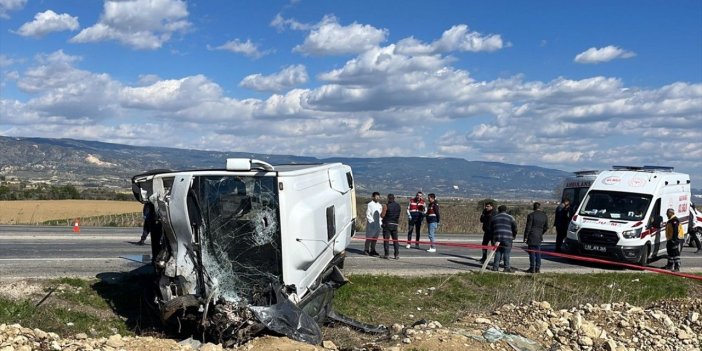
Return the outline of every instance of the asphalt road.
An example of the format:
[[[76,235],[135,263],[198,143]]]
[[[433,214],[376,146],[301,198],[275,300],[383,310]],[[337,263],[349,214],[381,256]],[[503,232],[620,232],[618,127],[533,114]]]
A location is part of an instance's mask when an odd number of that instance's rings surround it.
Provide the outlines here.
[[[93,277],[99,274],[127,272],[137,269],[150,262],[150,245],[136,246],[142,228],[106,228],[82,227],[80,233],[73,233],[71,227],[0,226],[0,278],[39,278],[68,276]],[[422,249],[400,247],[400,260],[387,260],[363,255],[363,234],[359,233],[349,248],[344,270],[347,274],[362,273],[410,275],[425,275],[471,271],[479,271],[481,267],[479,260],[482,252],[478,249],[449,246],[453,244],[480,244],[481,234],[449,234],[437,236],[437,241],[445,245],[439,245],[436,253],[426,253],[427,245],[422,245]],[[601,264],[582,262],[543,255],[542,272],[574,272],[581,273],[611,271],[616,272],[630,271],[629,269]],[[692,248],[685,248],[682,255],[683,272],[702,272],[702,254],[694,254]],[[524,270],[529,267],[528,257],[518,244],[513,248],[511,263],[513,268]],[[660,268],[665,265],[665,258],[652,262],[650,266]],[[553,249],[553,242],[547,242],[542,248],[548,252]],[[378,251],[382,254],[382,244],[378,244]]]

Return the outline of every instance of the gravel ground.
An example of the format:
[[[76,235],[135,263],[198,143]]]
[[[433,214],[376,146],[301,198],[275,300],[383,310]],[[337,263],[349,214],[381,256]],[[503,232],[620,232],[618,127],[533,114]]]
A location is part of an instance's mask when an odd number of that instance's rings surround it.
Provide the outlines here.
[[[281,337],[266,336],[258,338],[232,349],[239,350],[275,350],[284,351],[341,350],[395,351],[415,349],[440,350],[603,350],[611,351],[660,350],[699,350],[702,343],[702,298],[687,298],[659,302],[651,306],[641,307],[623,303],[595,305],[586,304],[568,309],[554,310],[549,303],[544,301],[523,305],[505,305],[488,314],[466,314],[450,327],[446,327],[435,321],[430,321],[412,326],[392,325],[389,338],[374,343],[340,348],[331,340],[324,341],[322,345],[309,345]],[[209,351],[223,350],[222,345],[204,344],[192,340],[178,341],[151,337],[124,337],[120,335],[113,335],[107,338],[90,338],[84,333],[62,338],[54,333],[12,325],[2,324],[0,328],[0,351],[57,350],[194,350]]]

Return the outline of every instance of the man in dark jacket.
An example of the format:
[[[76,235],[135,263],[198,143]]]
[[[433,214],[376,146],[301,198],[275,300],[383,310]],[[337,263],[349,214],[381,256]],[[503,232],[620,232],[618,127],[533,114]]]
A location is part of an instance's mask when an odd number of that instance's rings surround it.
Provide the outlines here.
[[[500,205],[498,208],[498,214],[492,217],[490,224],[490,230],[493,234],[493,241],[500,244],[496,251],[492,270],[497,272],[501,260],[504,259],[504,272],[511,273],[513,272],[510,266],[510,255],[513,241],[517,234],[517,227],[516,222],[513,217],[506,212],[507,209],[505,205]]]
[[[667,238],[666,246],[668,258],[667,264],[665,268],[677,273],[680,269],[681,264],[680,251],[680,243],[683,238],[682,227],[679,220],[676,216],[674,208],[669,208],[666,213],[668,218],[666,226],[666,240]]]
[[[562,244],[567,235],[567,230],[571,220],[571,213],[570,200],[565,197],[555,210],[555,214],[554,225],[556,228],[556,252],[562,252]]]
[[[480,217],[480,221],[482,224],[482,229],[484,233],[482,240],[482,245],[485,246],[489,243],[492,245],[494,245],[492,232],[491,234],[490,229],[490,223],[492,218],[495,214],[494,204],[492,202],[488,202],[484,204],[484,208]],[[482,249],[482,257],[480,261],[482,263],[486,260],[487,256],[487,249]]]
[[[382,258],[387,259],[389,258],[389,241],[391,237],[394,248],[394,259],[399,259],[398,227],[399,219],[401,210],[400,205],[395,202],[394,194],[388,194],[387,199],[387,204],[383,206],[381,214],[382,220],[382,224],[384,243],[383,241],[384,255]]]
[[[148,236],[153,230],[154,225],[156,221],[156,217],[155,208],[153,204],[148,201],[144,203],[143,210],[143,228],[141,237],[137,245],[144,245],[145,241]]]
[[[540,273],[541,256],[540,252],[543,235],[548,229],[548,219],[546,214],[541,209],[541,205],[538,201],[533,204],[533,213],[528,214],[523,239],[528,246],[528,250],[530,266],[527,272],[530,273]]]

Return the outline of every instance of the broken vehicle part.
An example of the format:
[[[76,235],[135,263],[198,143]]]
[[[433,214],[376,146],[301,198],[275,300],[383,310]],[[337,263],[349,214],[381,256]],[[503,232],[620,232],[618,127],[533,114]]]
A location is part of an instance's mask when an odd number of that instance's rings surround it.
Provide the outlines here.
[[[230,343],[241,343],[265,328],[301,341],[319,344],[321,335],[318,323],[323,323],[330,313],[334,291],[347,281],[339,269],[343,266],[346,248],[355,232],[355,196],[352,170],[344,164],[285,165],[273,166],[262,161],[247,159],[228,159],[225,169],[181,171],[157,170],[134,176],[132,180],[134,196],[141,202],[153,202],[160,224],[160,235],[152,236],[152,245],[159,250],[154,259],[158,282],[158,302],[163,320],[195,325],[212,338]]]

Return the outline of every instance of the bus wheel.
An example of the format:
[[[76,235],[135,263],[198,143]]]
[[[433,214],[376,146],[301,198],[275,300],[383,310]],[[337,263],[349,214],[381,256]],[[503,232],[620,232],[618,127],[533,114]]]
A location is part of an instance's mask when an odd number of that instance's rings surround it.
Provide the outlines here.
[[[649,247],[648,245],[644,245],[641,256],[638,262],[639,265],[642,266],[647,266],[648,262],[649,251]]]

